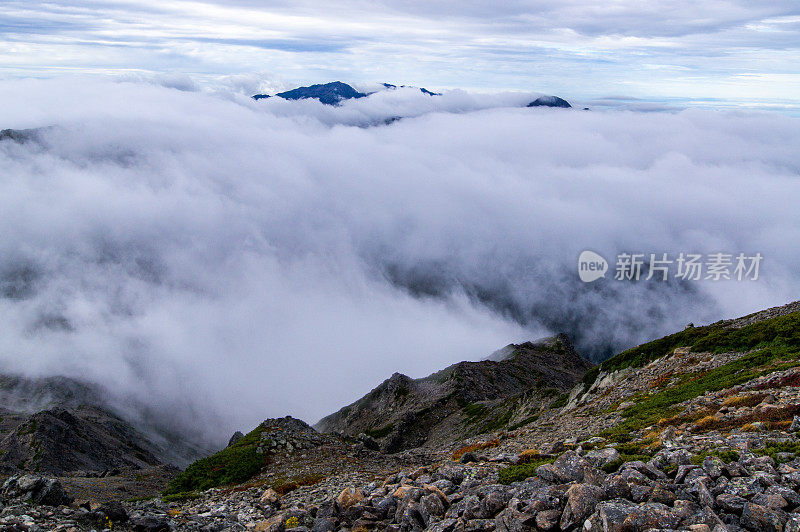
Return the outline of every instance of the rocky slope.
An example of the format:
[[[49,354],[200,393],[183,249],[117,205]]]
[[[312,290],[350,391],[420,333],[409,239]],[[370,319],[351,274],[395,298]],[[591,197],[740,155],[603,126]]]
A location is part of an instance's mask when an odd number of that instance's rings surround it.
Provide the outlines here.
[[[98,387],[62,377],[28,378],[15,375],[0,375],[0,471],[7,473],[22,471],[44,472],[56,475],[75,474],[99,475],[110,470],[124,468],[139,468],[166,465],[185,466],[206,451],[184,442],[177,436],[155,426],[141,425],[137,428],[113,412],[106,392]]]
[[[6,505],[0,513],[0,524],[12,530],[86,530],[103,526],[116,530],[275,531],[393,530],[398,531],[632,531],[659,530],[800,532],[800,304],[796,303],[740,318],[688,329],[624,352],[585,372],[569,393],[538,409],[537,415],[509,424],[501,399],[487,399],[486,419],[495,421],[485,433],[390,454],[378,450],[373,437],[318,433],[306,424],[290,418],[268,420],[223,451],[194,464],[172,482],[163,498],[108,504],[65,505],[51,480],[24,480],[22,486],[51,486],[54,508],[34,499],[36,491],[22,491],[19,478],[0,491]],[[514,375],[508,382],[521,382],[512,354],[522,348],[543,357],[569,356],[550,345],[513,346],[491,361],[451,366],[431,380],[439,387],[461,371],[475,382],[488,384],[474,392],[479,396],[502,393],[513,385],[487,378],[500,366]],[[423,382],[393,378],[380,387],[381,393],[363,398],[378,407],[391,404],[398,386],[423,387]],[[515,416],[528,403],[516,396],[511,404]]]
[[[364,433],[380,441],[383,449],[389,452],[421,446],[439,446],[459,440],[468,435],[483,432],[492,427],[501,428],[521,415],[517,403],[524,401],[531,410],[537,412],[576,384],[591,364],[579,356],[566,336],[560,335],[540,342],[506,346],[503,359],[458,363],[425,378],[415,379],[396,373],[360,400],[321,420],[315,427],[322,432],[336,432],[351,436]]]

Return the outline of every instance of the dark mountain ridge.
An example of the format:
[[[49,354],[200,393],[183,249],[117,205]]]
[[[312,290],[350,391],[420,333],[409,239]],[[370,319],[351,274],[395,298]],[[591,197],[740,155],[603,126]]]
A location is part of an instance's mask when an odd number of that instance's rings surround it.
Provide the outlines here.
[[[491,421],[484,415],[510,401],[524,400],[530,408],[548,404],[579,381],[591,364],[578,355],[568,337],[560,335],[539,341],[507,346],[508,356],[500,360],[485,360],[477,362],[459,362],[424,378],[414,379],[397,372],[361,399],[320,420],[314,428],[323,432],[335,432],[350,436],[364,433],[380,440],[384,450],[392,452],[428,444],[437,445],[460,438],[467,434],[483,431]],[[511,422],[511,404],[506,415]]]
[[[138,468],[162,465],[184,466],[209,451],[186,441],[185,437],[161,423],[155,421],[146,409],[131,402],[125,403],[129,410],[138,412],[134,417],[147,421],[137,421],[124,418],[117,413],[109,393],[98,386],[63,377],[30,378],[17,375],[0,375],[0,469],[6,472],[23,471],[46,472],[59,475],[81,471],[99,472],[119,468]]]

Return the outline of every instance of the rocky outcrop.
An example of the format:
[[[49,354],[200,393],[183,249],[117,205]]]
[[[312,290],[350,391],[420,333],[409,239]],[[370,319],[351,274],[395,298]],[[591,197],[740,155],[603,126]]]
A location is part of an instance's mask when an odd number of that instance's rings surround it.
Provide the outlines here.
[[[13,476],[7,479],[0,489],[0,497],[6,500],[15,499],[32,502],[34,504],[53,506],[66,505],[71,503],[73,499],[64,490],[61,484],[58,480],[46,478],[36,475],[25,475],[21,476]]]
[[[193,446],[168,431],[160,430],[157,423],[135,426],[113,412],[106,393],[100,388],[64,377],[28,378],[17,375],[0,375],[0,470],[7,473],[31,471],[61,475],[73,472],[81,472],[98,476],[103,472],[119,468],[137,468],[167,464],[184,466],[200,456],[205,450]],[[136,405],[129,402],[128,409],[135,411]]]
[[[162,464],[155,454],[158,450],[145,438],[124,421],[102,410],[86,407],[74,413],[61,407],[38,412],[30,416],[14,430],[0,441],[0,447],[5,451],[0,458],[0,463],[7,470],[43,471],[59,475],[72,471],[103,471],[124,467],[138,468]]]
[[[440,445],[453,442],[469,434],[482,432],[488,427],[500,429],[513,422],[515,414],[526,408],[535,410],[551,403],[556,397],[576,384],[591,364],[578,355],[566,335],[505,347],[505,359],[474,362],[460,362],[422,379],[415,379],[396,373],[360,400],[321,420],[315,427],[322,432],[337,432],[352,436],[362,433],[380,440],[383,449],[391,452],[428,444]],[[497,423],[498,415],[503,422]]]

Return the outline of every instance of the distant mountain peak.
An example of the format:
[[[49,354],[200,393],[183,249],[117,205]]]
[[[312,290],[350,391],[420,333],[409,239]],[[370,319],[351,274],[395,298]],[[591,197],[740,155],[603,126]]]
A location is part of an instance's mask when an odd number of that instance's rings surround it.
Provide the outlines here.
[[[316,99],[324,104],[331,105],[338,105],[342,100],[362,98],[368,95],[358,91],[349,85],[340,81],[335,81],[329,83],[306,86],[279,93],[274,96],[289,100]],[[257,94],[252,97],[257,100],[271,97],[269,95],[261,94]]]
[[[540,107],[542,106],[547,107],[568,108],[572,107],[567,101],[557,96],[545,95],[537,98],[526,106],[529,107]]]
[[[441,93],[433,92],[423,87],[413,87],[405,85],[401,85],[400,88],[415,88],[424,94],[431,96],[441,96]],[[393,84],[387,83],[382,83],[382,85],[388,89],[396,89],[399,87]]]

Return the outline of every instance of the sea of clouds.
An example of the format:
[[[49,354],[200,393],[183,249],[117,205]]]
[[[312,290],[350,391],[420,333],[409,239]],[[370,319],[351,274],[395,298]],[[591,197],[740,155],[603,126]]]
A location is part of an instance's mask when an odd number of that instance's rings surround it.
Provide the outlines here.
[[[68,79],[0,81],[0,128],[40,128],[28,142],[0,141],[0,361],[3,371],[76,377],[103,385],[115,394],[157,407],[217,442],[268,417],[290,414],[313,421],[364,394],[396,370],[418,378],[462,359],[480,360],[501,346],[562,331],[572,334],[581,352],[593,360],[683,327],[687,322],[705,323],[800,299],[800,151],[800,120],[778,114],[689,110],[653,113],[523,108],[533,94],[477,95],[454,90],[433,98],[413,89],[386,90],[333,108],[314,101],[255,100],[228,90],[204,91],[189,83],[114,82]],[[589,248],[612,261],[617,253],[762,253],[759,281],[702,282],[614,281],[612,273],[590,285],[577,279],[577,256]]]

